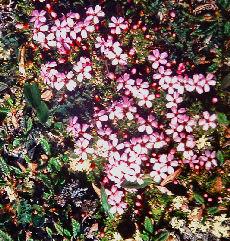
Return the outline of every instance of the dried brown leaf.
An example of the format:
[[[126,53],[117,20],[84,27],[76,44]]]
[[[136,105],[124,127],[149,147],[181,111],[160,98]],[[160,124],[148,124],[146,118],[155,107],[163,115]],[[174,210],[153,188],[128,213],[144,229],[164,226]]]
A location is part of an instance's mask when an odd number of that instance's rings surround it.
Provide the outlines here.
[[[43,92],[41,96],[41,99],[44,101],[48,101],[52,99],[53,95],[53,94],[52,90],[47,90]]]
[[[182,171],[182,167],[179,167],[175,172],[169,175],[161,182],[160,186],[162,186],[162,187],[169,183],[173,181],[179,176]]]
[[[217,177],[214,187],[217,192],[221,193],[222,191],[223,186],[222,183],[222,178],[221,177]]]
[[[11,117],[12,123],[15,129],[18,129],[19,127],[18,121],[15,115],[12,115],[12,119]]]

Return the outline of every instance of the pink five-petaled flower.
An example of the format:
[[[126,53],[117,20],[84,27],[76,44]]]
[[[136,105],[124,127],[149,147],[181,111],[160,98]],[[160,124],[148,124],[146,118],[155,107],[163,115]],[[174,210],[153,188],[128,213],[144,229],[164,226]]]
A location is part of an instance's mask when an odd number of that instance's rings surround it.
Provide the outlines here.
[[[176,151],[183,152],[187,149],[185,148],[190,148],[190,149],[194,148],[196,144],[194,140],[194,136],[192,135],[188,135],[184,132],[178,133],[176,131],[173,135],[173,137],[174,141],[178,143],[177,149],[178,150]]]
[[[210,90],[210,86],[212,86],[216,85],[216,81],[214,79],[214,75],[209,73],[206,77],[205,79],[204,90],[205,92],[209,92]]]
[[[168,55],[166,52],[160,54],[159,50],[157,49],[156,49],[152,51],[153,54],[148,56],[148,60],[152,62],[153,62],[152,67],[153,69],[157,69],[158,68],[160,64],[165,65],[167,62],[166,57],[167,59]]]
[[[194,86],[196,91],[198,92],[196,93],[202,94],[204,92],[203,89],[206,81],[203,75],[201,74],[196,74],[194,75],[193,76],[193,86]]]
[[[98,24],[99,22],[99,17],[104,17],[105,15],[106,14],[102,11],[100,6],[98,5],[96,5],[94,10],[92,7],[89,7],[87,11],[86,10],[87,18],[85,19],[90,20],[92,20],[94,24]]]
[[[209,115],[211,114],[207,111],[203,112],[203,115],[204,119],[199,120],[198,124],[203,127],[201,128],[206,131],[211,127],[211,128],[215,128],[216,127],[216,123],[214,122],[216,119],[217,118],[215,114]]]
[[[38,10],[34,10],[32,13],[32,17],[33,16],[30,21],[30,22],[34,22],[34,26],[37,27],[35,26],[41,22],[43,23],[46,22],[46,17],[44,16],[46,13],[46,11],[42,10],[40,13]]]
[[[200,166],[204,166],[206,170],[210,170],[212,166],[212,165],[217,166],[218,164],[216,158],[216,152],[214,151],[212,152],[208,150],[206,150],[205,153],[205,155],[201,156],[197,159],[199,159],[199,162]]]
[[[139,133],[140,132],[142,132],[146,131],[148,135],[153,133],[153,128],[157,128],[158,126],[158,122],[156,121],[154,116],[153,115],[149,115],[147,121],[143,118],[141,117],[140,116],[137,120],[140,125],[138,128]]]
[[[165,80],[170,79],[168,78],[172,78],[170,76],[172,73],[171,69],[167,69],[165,70],[163,66],[160,66],[158,69],[159,73],[153,75],[153,79],[158,80],[156,79],[160,79],[159,84],[162,85],[164,84]]]
[[[112,23],[109,23],[109,27],[112,28],[111,33],[114,33],[118,35],[121,34],[121,29],[124,30],[128,28],[128,24],[124,22],[124,18],[120,17],[117,20],[117,18],[113,16],[111,19]]]
[[[83,138],[79,138],[76,142],[76,147],[74,151],[75,153],[76,154],[80,156],[82,160],[87,160],[87,154],[91,154],[95,151],[93,150],[95,149],[87,147],[89,146],[89,140],[82,137]]]
[[[81,37],[84,39],[88,37],[87,31],[88,32],[93,32],[95,28],[93,25],[90,25],[90,20],[84,20],[86,21],[77,23],[75,27],[74,28],[74,32],[77,33],[81,33]],[[73,38],[75,39],[74,33],[72,37]]]
[[[151,108],[152,107],[152,103],[151,101],[155,99],[155,95],[153,94],[149,94],[149,91],[147,90],[145,91],[144,91],[138,95],[138,97],[140,100],[138,103],[139,107],[140,106],[146,105],[147,108]]]
[[[183,98],[180,96],[178,92],[175,92],[171,95],[167,94],[166,97],[166,99],[168,102],[166,105],[167,108],[172,108],[173,106],[177,108],[177,105],[183,101]]]
[[[81,57],[79,61],[78,61],[76,65],[73,66],[73,69],[78,73],[77,78],[78,81],[81,82],[82,82],[84,78],[89,79],[91,79],[91,76],[90,71],[92,70],[91,63],[90,59],[85,57]]]
[[[108,121],[108,116],[107,116],[105,111],[103,110],[102,110],[97,113],[95,113],[93,117],[94,117],[94,121],[96,122],[97,129],[98,128],[100,129],[102,127],[102,123],[100,122],[104,122]]]

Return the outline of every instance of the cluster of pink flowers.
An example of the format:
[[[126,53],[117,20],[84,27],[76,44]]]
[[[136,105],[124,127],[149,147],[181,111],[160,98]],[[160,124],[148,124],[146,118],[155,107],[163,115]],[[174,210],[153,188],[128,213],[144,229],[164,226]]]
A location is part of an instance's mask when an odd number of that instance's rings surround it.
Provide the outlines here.
[[[191,79],[186,73],[184,64],[180,62],[175,75],[171,67],[167,52],[162,52],[158,49],[152,50],[148,57],[153,74],[150,82],[134,68],[129,72],[125,67],[128,63],[128,55],[124,52],[120,41],[121,33],[129,28],[129,24],[122,18],[112,17],[108,26],[111,30],[111,34],[106,37],[96,35],[90,37],[95,38],[94,52],[98,60],[105,60],[107,68],[120,64],[124,69],[118,76],[108,70],[110,79],[114,81],[115,87],[120,97],[100,107],[95,106],[90,124],[81,123],[76,116],[70,119],[67,131],[76,139],[74,152],[83,161],[98,153],[95,143],[99,140],[106,152],[107,164],[104,171],[106,175],[103,181],[104,185],[113,186],[105,189],[108,196],[108,201],[111,206],[111,213],[117,213],[122,214],[127,206],[124,200],[126,190],[121,186],[124,181],[143,183],[142,178],[146,170],[155,182],[159,183],[168,175],[172,174],[181,163],[189,164],[191,168],[201,167],[210,170],[213,166],[217,166],[216,151],[206,150],[203,154],[196,149],[196,139],[193,133],[201,127],[205,131],[216,127],[216,115],[204,110],[202,118],[198,120],[187,113],[187,109],[183,107],[185,95],[189,92],[195,92],[202,94],[209,91],[216,83],[213,75],[194,74]],[[70,13],[58,19],[55,14],[51,14],[54,24],[51,26],[47,24],[48,12],[33,10],[31,21],[34,25],[33,32],[33,39],[39,43],[43,49],[56,48],[61,57],[55,62],[49,62],[41,65],[41,76],[45,84],[60,90],[65,86],[68,90],[73,91],[79,83],[83,84],[94,75],[90,58],[78,55],[78,60],[73,65],[73,71],[62,73],[56,70],[57,65],[68,61],[68,56],[74,47],[81,47],[86,50],[86,42],[90,33],[97,31],[100,17],[105,17],[104,13],[98,4],[95,8],[91,7],[86,10],[86,18],[82,20],[78,13]],[[155,114],[155,106],[160,95],[152,88],[153,84],[159,89],[166,94],[165,107],[162,111],[164,125],[160,123],[162,119]],[[125,123],[126,127],[133,125],[137,126],[135,136],[119,132],[119,123]],[[131,48],[131,56],[137,51]]]

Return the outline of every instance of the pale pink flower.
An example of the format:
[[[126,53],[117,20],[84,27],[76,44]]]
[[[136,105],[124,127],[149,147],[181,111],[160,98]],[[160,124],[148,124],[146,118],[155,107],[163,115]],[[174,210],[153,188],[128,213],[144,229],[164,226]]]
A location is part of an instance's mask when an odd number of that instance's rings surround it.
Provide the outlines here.
[[[75,154],[80,156],[82,160],[87,160],[87,154],[91,154],[95,151],[93,150],[95,149],[87,147],[89,146],[89,140],[84,138],[79,138],[76,142],[76,146],[75,151],[74,149]]]
[[[204,119],[200,119],[198,123],[201,127],[202,125],[202,129],[206,131],[210,128],[214,128],[216,127],[216,123],[215,122],[216,118],[217,118],[215,114],[209,115],[211,114],[207,111],[206,111],[202,113],[204,114],[203,115]]]
[[[152,52],[153,54],[148,56],[148,60],[152,62],[153,62],[152,67],[153,69],[157,69],[158,68],[160,64],[165,65],[167,62],[166,57],[167,59],[168,55],[166,52],[160,53],[158,49],[154,49]]]
[[[110,22],[108,26],[113,29],[114,29],[114,33],[118,35],[121,34],[121,30],[124,30],[128,28],[128,25],[125,21],[124,23],[124,18],[121,17],[117,18],[113,16],[111,19],[112,22],[111,23]],[[113,32],[112,29],[111,32]]]
[[[206,81],[203,75],[201,74],[196,74],[194,75],[193,76],[193,84],[195,87],[195,91],[196,89],[197,93],[201,94],[205,91],[203,89]]]
[[[216,85],[216,81],[214,79],[214,75],[209,73],[206,77],[205,79],[204,90],[205,92],[209,92],[210,90],[210,86],[215,86]]]
[[[205,153],[205,155],[201,156],[197,159],[199,159],[199,162],[200,166],[204,166],[206,170],[210,170],[212,166],[218,166],[218,164],[216,158],[216,152],[214,151],[212,152],[208,150],[206,150]]]
[[[151,108],[152,106],[152,100],[156,99],[155,98],[155,95],[153,94],[149,94],[149,93],[148,89],[147,91],[139,95],[138,97],[140,100],[138,103],[139,107],[140,106],[146,105],[147,108]]]
[[[88,37],[88,32],[93,32],[95,29],[96,28],[92,25],[90,25],[90,21],[88,20],[83,21],[85,22],[78,22],[74,28],[74,32],[76,33],[80,33],[82,38],[84,39]],[[72,37],[75,39],[74,33]]]
[[[33,16],[30,21],[30,22],[34,22],[35,26],[40,22],[42,22],[42,23],[46,22],[46,17],[44,16],[46,13],[47,12],[43,10],[39,12],[38,10],[33,10],[32,12],[32,16]]]
[[[166,100],[169,102],[166,104],[167,109],[168,108],[176,107],[177,109],[178,104],[182,102],[183,101],[183,97],[180,96],[179,93],[175,92],[171,95],[167,94],[166,96]]]
[[[168,69],[164,70],[166,69],[162,66],[161,65],[158,69],[158,71],[159,73],[153,75],[153,79],[160,79],[159,85],[160,84],[161,86],[164,82],[166,80],[172,77],[169,76],[173,73],[172,72],[171,69]]]
[[[104,17],[105,15],[105,13],[101,10],[101,6],[97,5],[96,5],[94,10],[92,7],[89,7],[87,11],[86,10],[87,17],[86,19],[91,21],[92,20],[94,24],[98,24],[99,22],[99,17]]]

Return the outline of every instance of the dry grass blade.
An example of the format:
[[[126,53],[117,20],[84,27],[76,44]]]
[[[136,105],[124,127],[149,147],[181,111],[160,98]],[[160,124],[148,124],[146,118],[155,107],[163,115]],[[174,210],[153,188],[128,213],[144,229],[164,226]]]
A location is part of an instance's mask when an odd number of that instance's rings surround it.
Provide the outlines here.
[[[175,180],[180,174],[182,170],[182,167],[179,167],[175,172],[169,175],[161,182],[160,186],[163,187],[167,184]]]
[[[26,73],[25,68],[25,46],[23,46],[20,52],[19,67],[19,72],[23,74],[24,77]]]
[[[92,182],[92,186],[94,190],[101,200],[101,190],[93,183]]]

